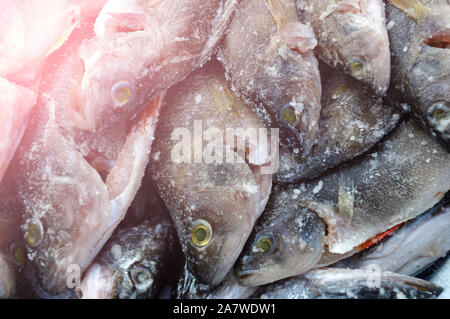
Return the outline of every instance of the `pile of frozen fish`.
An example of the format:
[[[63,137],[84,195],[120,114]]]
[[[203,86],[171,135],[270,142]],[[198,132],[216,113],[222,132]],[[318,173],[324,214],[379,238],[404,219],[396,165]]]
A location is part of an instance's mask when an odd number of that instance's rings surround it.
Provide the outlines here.
[[[449,295],[450,263],[444,258],[450,250],[450,5],[446,0],[0,0],[0,298],[430,298]]]

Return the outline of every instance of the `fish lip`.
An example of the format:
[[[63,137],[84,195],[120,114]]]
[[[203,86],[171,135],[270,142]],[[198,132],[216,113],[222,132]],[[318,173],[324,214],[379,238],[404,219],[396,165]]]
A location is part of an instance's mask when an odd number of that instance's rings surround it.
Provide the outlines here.
[[[263,275],[261,270],[258,270],[253,269],[249,270],[237,270],[235,274],[238,280],[238,283],[243,286],[253,286],[253,284],[255,276],[257,278],[262,276]]]
[[[213,271],[209,281],[211,286],[215,286],[219,284],[225,277],[239,256],[239,250],[234,248],[239,247],[240,242],[243,242],[242,238],[237,234],[233,232],[227,232],[224,237],[220,250],[218,254],[219,257]],[[231,259],[231,262],[226,262],[227,257],[225,257],[225,253],[229,251],[235,251],[235,256]]]

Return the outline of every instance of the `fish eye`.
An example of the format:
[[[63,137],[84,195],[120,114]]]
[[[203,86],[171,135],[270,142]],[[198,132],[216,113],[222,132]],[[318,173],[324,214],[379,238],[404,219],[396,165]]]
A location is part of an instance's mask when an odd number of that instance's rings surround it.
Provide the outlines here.
[[[10,247],[10,255],[14,262],[17,266],[21,266],[25,263],[26,257],[25,248],[20,245],[16,243],[12,243]]]
[[[114,104],[119,107],[126,105],[131,99],[133,96],[134,91],[132,85],[127,81],[122,81],[115,83],[111,90],[111,94]]]
[[[191,239],[194,245],[200,247],[202,247],[206,245],[210,242],[212,235],[212,228],[210,224],[206,221],[204,220],[196,220],[193,224],[191,232]]]
[[[272,235],[263,235],[257,240],[256,245],[256,251],[260,254],[266,255],[272,253],[275,247],[275,241]]]
[[[295,127],[298,123],[300,119],[300,114],[296,108],[290,104],[285,104],[282,108],[280,112],[280,116],[283,121],[287,124],[293,127]]]
[[[354,77],[359,78],[363,75],[364,69],[364,62],[359,59],[354,59],[350,64],[350,69],[351,73]]]
[[[37,247],[42,241],[44,233],[43,226],[41,222],[39,221],[33,221],[29,223],[26,231],[25,238],[27,245],[33,248]]]
[[[152,276],[150,270],[146,267],[138,265],[135,265],[131,270],[129,275],[132,281],[137,289],[141,289],[146,287],[150,285],[153,281]]]
[[[436,122],[439,122],[448,118],[450,114],[443,109],[441,108],[436,108],[433,113],[433,117]]]

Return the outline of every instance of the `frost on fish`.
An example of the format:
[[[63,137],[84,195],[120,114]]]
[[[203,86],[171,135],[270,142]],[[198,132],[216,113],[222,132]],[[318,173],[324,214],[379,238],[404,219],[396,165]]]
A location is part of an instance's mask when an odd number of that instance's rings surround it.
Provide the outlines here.
[[[345,0],[341,1],[329,0],[297,0],[297,6],[301,19],[309,23],[314,30],[318,40],[318,57],[332,67],[336,67],[367,85],[380,95],[385,95],[390,82],[390,57],[389,40],[386,28],[385,7],[382,0]]]
[[[28,256],[33,261],[44,290],[53,295],[60,293],[66,288],[67,267],[77,265],[82,273],[87,267],[124,217],[138,190],[148,162],[159,110],[160,102],[159,98],[149,104],[142,113],[139,121],[131,128],[117,157],[104,182],[97,171],[87,162],[71,139],[66,139],[55,121],[55,101],[48,97],[41,97],[41,102],[28,129],[17,160],[16,176],[18,181],[21,199],[25,207],[23,230],[28,247]]]
[[[172,0],[146,2],[139,0],[122,2],[118,0],[109,0],[99,15],[95,25],[96,37],[86,41],[81,49],[80,54],[84,64],[84,68],[77,85],[71,105],[76,127],[93,131],[98,131],[124,120],[135,117],[149,102],[169,87],[184,79],[187,75],[207,61],[211,56],[224,31],[236,4],[237,0],[216,0],[212,1]]]
[[[272,176],[261,171],[266,164],[270,164],[269,151],[263,148],[251,138],[244,149],[239,146],[246,138],[235,129],[253,129],[258,133],[259,129],[266,131],[254,113],[228,87],[220,64],[215,61],[208,64],[168,91],[156,134],[156,138],[152,155],[151,172],[159,193],[171,213],[183,251],[186,256],[189,269],[200,281],[216,286],[228,273],[250,233],[254,223],[264,208],[270,193]],[[202,124],[199,140],[195,132],[196,120]],[[225,140],[227,129],[235,131]],[[205,137],[209,130],[211,136],[208,142]],[[219,146],[212,150],[211,145]]]
[[[450,188],[450,155],[444,148],[425,132],[414,121],[410,120],[401,124],[386,141],[371,153],[364,156],[360,162],[344,164],[337,171],[328,173],[318,178],[323,184],[320,190],[315,194],[313,190],[317,185],[317,180],[295,186],[289,186],[289,190],[299,189],[298,201],[307,208],[316,212],[327,224],[328,229],[327,242],[330,253],[343,254],[348,252],[377,235],[389,229],[417,216],[432,207],[441,200]]]
[[[327,82],[322,99],[322,108],[317,137],[310,154],[302,157],[300,153],[281,148],[280,153],[280,163],[276,178],[279,183],[290,183],[318,176],[325,171],[366,152],[394,128],[400,118],[400,114],[390,107],[386,106],[380,98],[374,97],[358,86],[357,82],[351,78],[339,73],[333,72]]]
[[[426,281],[416,278],[390,272],[385,272],[375,273],[369,270],[331,269],[321,269],[312,271],[300,276],[288,279],[269,285],[261,287],[252,298],[269,299],[418,299],[433,298],[441,294],[442,288]]]
[[[0,183],[2,179],[26,129],[29,119],[29,115],[32,108],[36,102],[36,94],[31,90],[8,81],[7,79],[0,77],[0,156]]]
[[[303,153],[308,153],[316,136],[321,106],[321,84],[318,63],[313,51],[317,43],[315,36],[310,27],[299,22],[294,0],[274,0],[268,1],[250,0],[241,2],[233,17],[219,53],[219,57],[226,70],[234,91],[242,95],[245,100],[254,108],[261,120],[268,127],[280,127],[281,144],[292,149],[296,148]]]
[[[97,243],[101,238],[101,231],[104,220],[109,218],[110,210],[107,190],[99,175],[61,134],[55,121],[54,114],[54,106],[43,98],[38,104],[18,152],[17,160],[14,167],[20,198],[24,206],[22,231],[27,245],[28,257],[38,270],[42,286],[50,293],[55,294],[62,292],[66,287],[66,273],[68,266],[74,264],[79,266],[82,272],[88,266],[98,251],[94,249]]]
[[[17,81],[34,81],[36,78],[36,73],[41,66],[43,59],[60,47],[69,36],[78,23],[79,13],[79,7],[67,0],[4,0],[0,2],[0,21],[2,21],[0,28],[0,76],[6,76],[7,75]]]
[[[246,299],[256,291],[257,287],[241,286],[232,271],[230,271],[221,283],[217,287],[212,287],[206,284],[203,284],[190,273],[186,266],[183,273],[179,280],[175,293],[177,299]]]
[[[154,298],[162,288],[166,281],[170,280],[171,270],[177,262],[176,248],[178,248],[176,235],[169,220],[158,218],[153,218],[146,220],[138,226],[118,229],[107,243],[86,273],[81,284],[81,297],[85,299],[100,299],[117,298],[123,299],[134,298]]]
[[[437,207],[407,223],[385,240],[363,252],[342,261],[332,267],[345,268],[366,268],[372,265],[378,265],[381,270],[394,272],[407,275],[414,276],[424,270],[434,262],[440,258],[445,256],[450,249],[450,207],[439,209],[441,208]]]
[[[392,26],[389,31],[389,36],[391,40],[393,85],[391,94],[400,103],[409,103],[412,107],[412,112],[445,142],[450,143],[450,53],[448,49],[450,45],[450,4],[444,0],[415,0],[413,1],[392,1],[386,5],[386,15]]]

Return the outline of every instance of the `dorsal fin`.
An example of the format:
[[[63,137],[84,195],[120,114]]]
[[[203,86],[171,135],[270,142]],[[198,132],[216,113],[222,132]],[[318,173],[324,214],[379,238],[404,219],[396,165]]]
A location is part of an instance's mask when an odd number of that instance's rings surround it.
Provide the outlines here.
[[[429,8],[428,8],[418,0],[387,0],[390,2],[399,9],[416,21],[418,21],[422,19],[430,13],[430,12]]]

